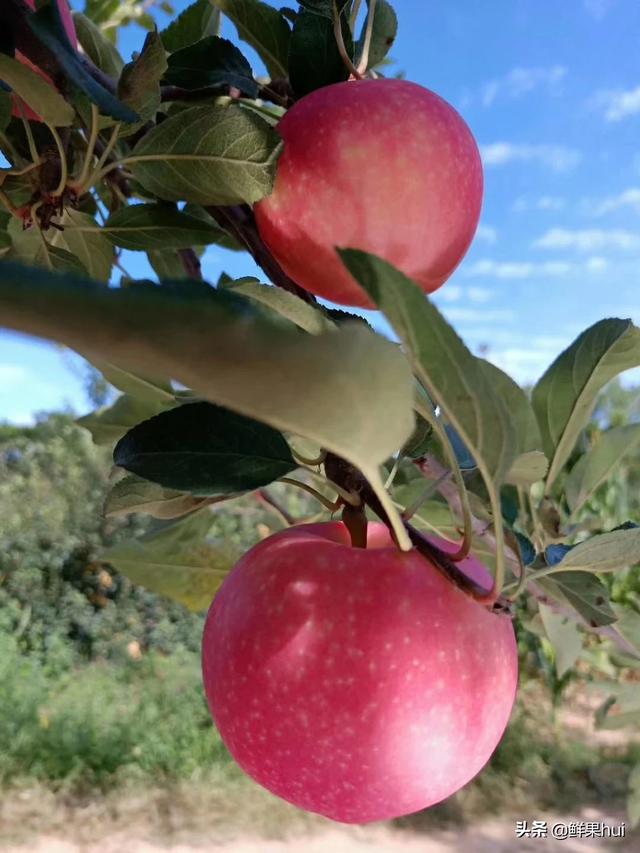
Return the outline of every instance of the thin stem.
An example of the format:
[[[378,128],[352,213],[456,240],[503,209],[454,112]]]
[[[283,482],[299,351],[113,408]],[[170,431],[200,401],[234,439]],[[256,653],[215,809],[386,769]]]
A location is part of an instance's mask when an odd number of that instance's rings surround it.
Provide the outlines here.
[[[68,174],[68,170],[66,152],[59,134],[55,126],[47,125],[53,137],[58,151],[60,163],[60,177],[58,185],[52,194],[55,197],[63,195],[67,184]]]
[[[21,169],[14,169],[0,170],[0,176],[5,175],[10,175],[15,177],[19,177],[29,173],[30,172],[39,167],[40,163],[30,163],[30,164]]]
[[[389,490],[392,485],[399,468],[402,456],[399,454],[396,458],[387,478],[384,484],[385,490]]]
[[[284,522],[286,526],[291,526],[295,524],[297,520],[265,489],[261,489],[256,493],[259,500],[268,505],[273,512]]]
[[[310,494],[317,500],[327,509],[331,512],[334,512],[338,510],[342,504],[342,500],[337,500],[332,502],[318,491],[311,486],[295,479],[286,477],[281,477],[279,482],[298,487]]]
[[[99,112],[95,104],[91,104],[91,120],[90,133],[81,171],[79,176],[77,182],[81,188],[83,188],[91,172],[91,167],[94,155],[96,142],[98,137],[99,127]]]
[[[23,159],[18,153],[13,145],[4,132],[0,132],[0,147],[6,155],[10,155],[8,158],[13,165]]]
[[[342,60],[346,68],[354,78],[360,80],[363,76],[353,63],[347,52],[342,31],[342,17],[337,6],[336,0],[334,0],[333,7],[334,33],[339,53]]]
[[[343,502],[347,503],[353,506],[357,506],[361,503],[359,496],[355,493],[347,490],[330,479],[323,476],[313,469],[309,468],[304,470],[323,485],[331,484],[331,486],[337,493]]]
[[[531,491],[529,490],[527,497],[532,521],[532,536],[537,550],[544,550],[544,539],[542,531],[542,526],[540,522]]]
[[[444,481],[448,479],[450,475],[449,471],[445,471],[437,480],[428,484],[415,501],[402,511],[401,516],[404,521],[410,520],[426,501],[436,493]]]
[[[322,450],[318,456],[313,458],[307,457],[292,449],[292,454],[295,460],[304,465],[311,467],[318,466],[324,463],[327,455],[326,450]]]
[[[16,103],[25,132],[29,149],[29,151],[33,164],[40,164],[40,156],[36,146],[32,130],[28,121],[25,116],[20,100],[17,98]]]
[[[81,193],[98,183],[111,171],[121,165],[122,161],[117,160],[105,167],[107,160],[113,151],[117,142],[121,126],[118,122],[113,128],[109,140],[92,172],[91,172],[83,183],[79,185],[79,192]]]
[[[473,532],[473,524],[469,498],[462,474],[452,445],[448,435],[442,423],[431,408],[419,395],[414,402],[415,409],[433,428],[443,448],[446,461],[450,467],[460,497],[463,520],[463,538],[457,552],[451,555],[451,559],[455,562],[464,559],[469,553],[471,548]]]
[[[360,75],[364,75],[367,69],[369,58],[373,29],[374,18],[375,14],[376,0],[369,0],[369,4],[365,34],[362,53],[358,67],[358,71]]]

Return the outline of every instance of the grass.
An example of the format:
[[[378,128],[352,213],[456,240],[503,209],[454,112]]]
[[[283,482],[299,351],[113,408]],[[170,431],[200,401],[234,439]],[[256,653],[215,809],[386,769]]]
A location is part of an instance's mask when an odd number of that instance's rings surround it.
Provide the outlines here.
[[[288,828],[315,826],[317,822],[269,795],[245,777],[229,757],[211,723],[202,691],[198,656],[188,651],[165,657],[155,653],[123,664],[95,663],[65,671],[21,656],[12,640],[0,634],[0,784],[4,789],[2,812],[11,809],[15,827],[27,822],[32,791],[39,806],[31,821],[49,821],[82,803],[82,813],[128,814],[128,809],[165,815],[161,820],[188,815],[191,827],[215,825],[224,833],[249,827],[269,836]],[[625,750],[597,746],[581,735],[563,731],[553,724],[549,700],[535,681],[523,684],[517,709],[501,745],[483,773],[457,795],[429,811],[395,821],[395,826],[421,831],[442,823],[474,821],[475,816],[508,812],[522,815],[538,808],[541,814],[593,804],[623,809],[629,765],[640,758],[637,745]]]

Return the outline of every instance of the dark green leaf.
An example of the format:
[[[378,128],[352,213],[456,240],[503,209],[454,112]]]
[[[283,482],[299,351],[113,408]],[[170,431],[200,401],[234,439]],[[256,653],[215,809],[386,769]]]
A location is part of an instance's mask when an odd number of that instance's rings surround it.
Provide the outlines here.
[[[595,575],[588,572],[574,571],[555,573],[551,576],[540,578],[537,582],[555,601],[568,601],[591,627],[598,627],[612,624],[617,618],[611,606],[607,589],[603,583]]]
[[[166,487],[202,496],[214,496],[254,490],[286,475],[297,467],[287,443],[280,432],[222,407],[204,402],[184,405],[153,417],[130,430],[118,443],[114,451],[114,463],[137,475]]]
[[[11,94],[1,89],[0,90],[0,132],[4,131],[10,122],[13,108],[13,100]]]
[[[200,204],[227,205],[256,202],[271,191],[281,142],[277,133],[258,116],[235,105],[222,106],[195,106],[168,119],[145,135],[136,146],[129,160],[133,165],[133,174],[144,187],[159,197],[175,201],[185,200]]]
[[[64,249],[77,258],[89,274],[95,279],[106,282],[110,279],[112,267],[115,259],[115,254],[112,246],[106,238],[97,222],[91,215],[67,208],[59,222],[64,230],[53,230],[50,234],[51,245]]]
[[[287,61],[291,32],[288,22],[276,9],[259,0],[211,0],[215,6],[225,14],[235,24],[240,38],[252,46],[263,61],[272,78],[287,78]]]
[[[441,408],[462,442],[478,464],[482,461],[496,482],[502,482],[514,459],[517,439],[514,426],[504,403],[488,378],[478,359],[470,352],[456,333],[416,284],[384,260],[356,249],[337,250],[347,268],[377,306],[381,309],[404,344],[417,376]]]
[[[243,55],[233,43],[220,37],[213,36],[202,40],[173,54],[168,61],[168,67],[165,77],[166,82],[189,90],[196,90],[208,87],[230,86],[238,89],[249,98],[256,98],[258,94],[258,86],[253,76],[251,66]]]
[[[339,52],[336,40],[333,21],[325,17],[303,9],[298,16],[292,32],[289,56],[289,73],[292,86],[297,96],[301,97],[315,90],[331,84],[348,80],[349,72]],[[353,60],[354,50],[350,28],[346,20],[342,18],[341,23],[346,51]]]
[[[79,42],[85,52],[97,67],[110,77],[118,79],[123,68],[124,63],[116,48],[109,39],[104,36],[100,28],[92,21],[84,15],[76,12],[73,16],[74,25]]]
[[[186,271],[178,253],[174,250],[153,250],[146,253],[152,268],[160,280],[169,279],[179,279],[188,278]]]
[[[167,61],[164,47],[157,31],[153,31],[147,35],[142,51],[136,59],[124,66],[118,84],[118,97],[135,111],[143,122],[152,119],[155,115],[160,105],[160,81],[167,70]]]
[[[627,369],[640,365],[640,331],[630,320],[608,319],[598,322],[581,334],[552,364],[534,388],[532,398],[533,406],[540,428],[546,454],[551,461],[547,482],[547,489],[553,483],[566,462],[580,433],[590,418],[598,393],[608,381]]]
[[[102,228],[102,232],[115,245],[125,249],[142,251],[179,249],[205,245],[218,242],[222,230],[214,224],[209,225],[201,219],[189,215],[170,206],[158,204],[140,204],[121,208],[110,216]]]
[[[55,54],[59,64],[71,82],[84,92],[99,108],[101,112],[120,121],[133,123],[138,121],[138,115],[115,97],[89,74],[84,65],[80,56],[71,44],[66,34],[57,4],[49,4],[26,18],[29,26],[36,37]]]
[[[218,31],[220,12],[212,6],[211,0],[197,0],[183,11],[160,35],[165,48],[168,52],[172,53],[188,46],[208,36],[216,35]]]
[[[0,53],[0,79],[10,86],[15,93],[21,97],[32,110],[46,122],[55,126],[70,126],[75,118],[75,113],[72,107],[55,88],[52,83],[47,80],[26,65],[10,57]]]

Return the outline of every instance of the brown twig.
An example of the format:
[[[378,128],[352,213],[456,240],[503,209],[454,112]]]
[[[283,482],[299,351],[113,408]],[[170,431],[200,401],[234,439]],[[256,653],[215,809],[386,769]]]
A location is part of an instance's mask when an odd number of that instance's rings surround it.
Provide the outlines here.
[[[201,264],[199,257],[192,248],[184,248],[177,250],[179,256],[185,272],[189,278],[202,280]]]
[[[223,228],[246,247],[256,262],[265,272],[273,284],[294,294],[308,303],[316,304],[315,297],[295,283],[282,269],[278,263],[268,250],[260,237],[252,209],[247,205],[215,207],[210,205],[205,209],[216,221]]]

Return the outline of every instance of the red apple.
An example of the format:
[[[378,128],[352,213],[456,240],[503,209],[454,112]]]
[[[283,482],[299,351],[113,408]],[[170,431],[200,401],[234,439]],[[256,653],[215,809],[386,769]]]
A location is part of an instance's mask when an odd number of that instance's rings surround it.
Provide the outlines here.
[[[77,38],[70,9],[67,0],[57,0],[57,2],[67,34],[74,47],[77,47]],[[17,50],[15,56],[21,63],[27,66],[37,73],[48,82],[52,82],[48,75],[47,75],[37,67],[26,57]],[[41,118],[25,103],[21,100],[21,106],[26,119],[36,121],[41,121]],[[30,7],[35,10],[35,0],[24,0]],[[20,117],[21,113],[17,106],[14,106],[13,111],[14,116]]]
[[[210,710],[224,743],[246,773],[270,791],[304,809],[350,824],[394,818],[436,804],[466,784],[486,763],[501,738],[512,710],[517,680],[517,652],[511,619],[493,614],[466,595],[417,552],[401,553],[393,544],[384,525],[370,523],[367,549],[353,549],[342,522],[296,526],[266,539],[247,552],[226,579],[210,607],[203,638],[203,677]],[[484,566],[472,556],[459,565],[470,575],[488,585],[490,579]]]
[[[466,123],[446,101],[427,89],[408,81],[379,79],[341,83],[319,89],[294,104],[277,126],[284,141],[273,192],[255,206],[257,222],[261,237],[284,270],[300,286],[317,295],[344,305],[372,307],[368,297],[341,263],[334,247],[356,248],[381,256],[415,280],[425,292],[432,292],[442,285],[461,261],[473,238],[481,209],[483,181],[481,161],[476,143]]]

